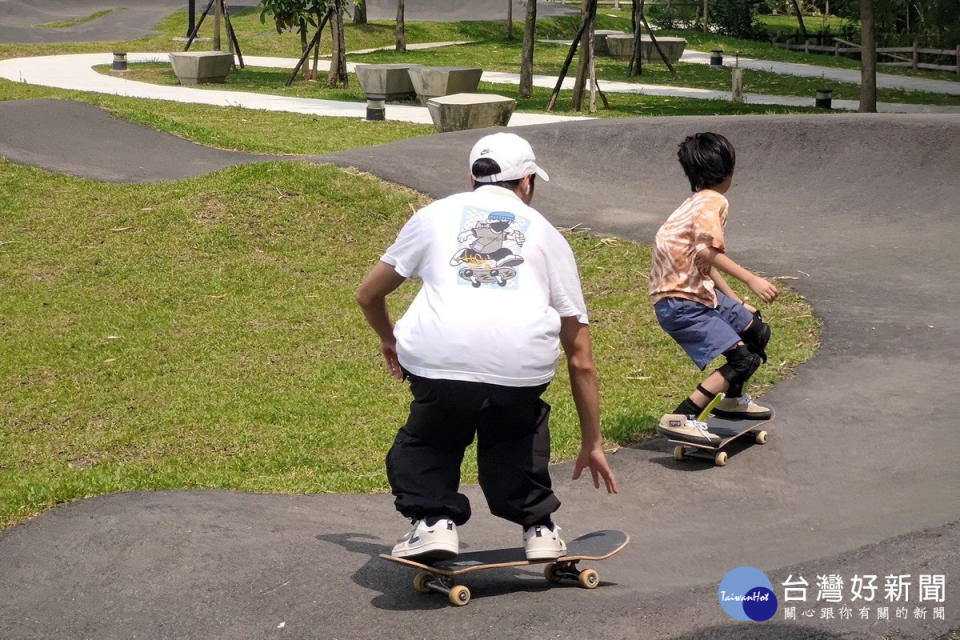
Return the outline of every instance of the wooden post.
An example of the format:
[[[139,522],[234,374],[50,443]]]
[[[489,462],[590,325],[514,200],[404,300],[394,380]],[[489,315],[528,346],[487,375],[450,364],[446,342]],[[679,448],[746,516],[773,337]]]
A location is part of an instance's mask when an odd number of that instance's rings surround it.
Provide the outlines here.
[[[914,71],[918,69],[919,58],[918,47],[918,42],[914,40],[913,44],[912,59],[912,67]]]
[[[597,88],[597,84],[595,64],[594,38],[595,32],[593,21],[591,21],[587,31],[588,45],[589,70],[590,86],[590,100],[589,109],[590,113],[596,113],[597,109],[596,100]]]
[[[709,0],[703,0],[703,31],[708,33],[709,29],[709,8],[708,4]]]
[[[231,52],[235,52],[241,69],[245,68],[241,49],[230,19],[229,11],[224,0],[224,13],[227,33],[230,40],[230,48]]]
[[[184,51],[188,51],[194,40],[196,38],[204,20],[210,11],[213,5],[215,0],[209,0],[209,1],[206,7],[189,38],[185,46]]]
[[[514,40],[513,14],[513,0],[507,0],[506,35],[507,40]]]
[[[956,50],[956,73],[960,75],[960,45],[957,45]]]
[[[551,97],[546,108],[548,112],[552,111],[555,105],[560,93],[563,81],[568,71],[573,58],[576,53],[579,44],[583,36],[586,26],[586,21],[582,20],[578,31],[569,49]],[[534,3],[537,0],[529,0]]]

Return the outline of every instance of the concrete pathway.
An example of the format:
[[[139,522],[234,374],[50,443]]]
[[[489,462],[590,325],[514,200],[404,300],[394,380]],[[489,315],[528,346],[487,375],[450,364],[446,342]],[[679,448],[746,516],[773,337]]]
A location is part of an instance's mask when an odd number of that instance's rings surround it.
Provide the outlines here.
[[[290,112],[324,116],[366,118],[366,103],[350,102],[280,96],[267,94],[174,86],[163,86],[128,80],[119,76],[97,73],[92,66],[112,63],[112,54],[75,54],[70,55],[12,59],[0,61],[0,77],[14,81],[60,88],[148,99],[168,100],[178,102]],[[386,105],[386,119],[423,124],[433,124],[426,107],[402,105]],[[510,126],[553,123],[580,119],[576,117],[546,114],[516,113],[511,117]],[[250,66],[292,69],[296,65],[297,59],[245,56],[245,63]],[[128,55],[128,62],[169,62],[168,53],[132,53]],[[321,68],[328,68],[329,62],[320,61]],[[354,65],[348,62],[348,69],[353,70]]]
[[[854,69],[844,69],[835,67],[754,59],[740,56],[739,62],[733,54],[727,53],[724,57],[723,67],[730,68],[737,66],[743,68],[794,76],[820,78],[831,81],[859,85],[861,80],[860,70]],[[897,89],[956,95],[960,95],[960,82],[885,73],[877,73],[877,88]],[[710,53],[703,52],[687,48],[679,59],[682,63],[710,65]],[[568,40],[540,40],[544,43],[569,46],[572,42]]]
[[[364,103],[288,97],[257,93],[156,85],[128,80],[119,76],[97,73],[92,66],[112,63],[112,54],[75,54],[71,55],[12,59],[0,61],[0,78],[40,85],[142,98],[322,115],[364,118],[366,111]],[[691,88],[609,81],[601,81],[601,89],[611,93],[629,93],[713,100],[731,100],[731,92]],[[877,111],[897,113],[960,113],[960,106],[947,106],[879,103]],[[418,106],[387,105],[387,119],[427,124],[432,122],[426,109]],[[814,97],[774,96],[748,93],[745,97],[747,103],[814,107]],[[569,121],[580,118],[542,113],[514,113],[509,126],[519,126]],[[245,62],[250,66],[293,69],[297,61],[291,58],[245,56]],[[483,81],[516,86],[520,75],[501,72],[484,72]],[[130,53],[127,58],[131,62],[168,62],[167,53]],[[535,86],[553,88],[557,79],[549,76],[534,76]],[[857,110],[857,101],[833,100],[836,109]],[[567,77],[562,87],[572,88],[574,79]],[[329,62],[321,61],[320,68],[328,68]],[[348,63],[348,69],[352,71],[357,63]]]
[[[35,43],[82,42],[133,40],[151,35],[155,25],[177,10],[186,11],[186,2],[182,0],[69,0],[1,0],[0,5],[0,43]],[[37,28],[36,25],[76,18],[83,18],[104,10],[112,10],[109,14],[88,22],[61,28]]]

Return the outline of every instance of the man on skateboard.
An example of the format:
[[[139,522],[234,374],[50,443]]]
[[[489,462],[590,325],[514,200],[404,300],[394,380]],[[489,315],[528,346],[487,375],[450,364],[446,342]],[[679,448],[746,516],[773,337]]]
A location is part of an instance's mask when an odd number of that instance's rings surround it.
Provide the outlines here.
[[[723,272],[746,283],[764,302],[772,302],[779,293],[774,285],[737,264],[726,253],[724,232],[729,203],[724,195],[731,187],[735,163],[734,147],[724,136],[712,133],[701,133],[687,138],[679,145],[678,158],[694,192],[667,220],[656,233],[649,290],[660,326],[678,343],[701,370],[722,353],[727,362],[710,375],[670,414],[664,416],[657,428],[662,434],[705,444],[715,444],[721,439],[696,418],[720,392],[727,394],[713,410],[716,415],[727,418],[767,420],[772,414],[770,410],[757,404],[742,388],[766,359],[765,348],[770,338],[770,329],[757,309],[742,302],[724,279]]]
[[[531,208],[536,178],[550,180],[536,162],[530,144],[515,134],[497,133],[480,139],[469,154],[471,191],[443,198],[416,212],[362,283],[356,297],[369,324],[380,337],[381,349],[389,374],[409,381],[413,397],[408,418],[387,455],[387,472],[398,511],[414,524],[393,549],[392,556],[430,560],[456,556],[460,550],[457,530],[471,515],[469,500],[458,491],[463,452],[476,436],[479,482],[492,513],[522,526],[526,558],[540,560],[560,557],[567,548],[551,515],[561,504],[552,491],[548,465],[550,457],[549,406],[540,398],[554,376],[560,344],[566,353],[574,400],[580,417],[582,445],[574,467],[574,480],[588,467],[598,488],[601,476],[609,492],[616,493],[616,482],[601,447],[598,390],[586,309],[573,253],[563,237],[539,212]],[[460,277],[461,259],[475,253],[482,221],[502,235],[497,259],[507,259],[515,272],[508,287],[495,282],[470,282]],[[385,298],[410,276],[422,279],[422,287],[404,315],[392,325]]]

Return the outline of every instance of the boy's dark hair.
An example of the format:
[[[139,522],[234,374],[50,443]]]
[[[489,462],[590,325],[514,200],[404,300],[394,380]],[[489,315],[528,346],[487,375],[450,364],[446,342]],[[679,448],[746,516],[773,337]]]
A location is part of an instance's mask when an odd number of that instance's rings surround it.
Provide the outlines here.
[[[498,163],[491,158],[481,157],[474,162],[471,168],[472,175],[476,179],[482,178],[500,173],[502,169]],[[506,180],[508,181],[490,182],[483,182],[477,181],[474,186],[475,189],[481,186],[486,186],[490,185],[502,187],[515,192],[522,180]]]
[[[678,158],[694,192],[720,184],[733,173],[735,165],[735,151],[733,145],[722,135],[709,132],[703,132],[688,137],[679,145]]]

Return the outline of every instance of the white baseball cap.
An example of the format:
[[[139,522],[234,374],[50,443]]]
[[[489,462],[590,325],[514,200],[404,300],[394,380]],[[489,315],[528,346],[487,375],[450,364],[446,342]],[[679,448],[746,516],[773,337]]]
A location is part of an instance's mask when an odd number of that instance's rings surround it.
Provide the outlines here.
[[[529,143],[518,135],[510,133],[496,133],[481,138],[473,147],[470,154],[469,163],[471,174],[476,182],[487,183],[514,180],[519,180],[530,174],[535,174],[545,181],[549,181],[549,175],[535,163],[535,156]],[[495,161],[502,169],[499,173],[488,176],[479,177],[472,174],[472,167],[479,158],[489,158]]]

